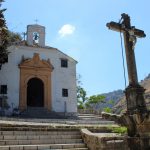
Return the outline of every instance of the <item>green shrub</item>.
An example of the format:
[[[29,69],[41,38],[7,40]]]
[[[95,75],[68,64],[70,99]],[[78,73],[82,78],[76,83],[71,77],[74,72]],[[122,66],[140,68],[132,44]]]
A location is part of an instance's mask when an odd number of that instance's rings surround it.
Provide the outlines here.
[[[108,107],[104,107],[106,108],[103,108],[103,111],[108,113],[112,113],[112,109]]]
[[[116,128],[111,128],[111,129],[113,133],[126,134],[127,132],[127,128],[125,127],[114,127]]]

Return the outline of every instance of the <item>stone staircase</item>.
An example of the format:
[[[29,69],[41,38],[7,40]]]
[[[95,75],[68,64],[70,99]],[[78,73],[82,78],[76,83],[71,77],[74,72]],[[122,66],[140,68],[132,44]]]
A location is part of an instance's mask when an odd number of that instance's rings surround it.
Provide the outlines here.
[[[28,107],[25,111],[21,113],[19,117],[22,118],[40,118],[44,119],[48,118],[55,119],[61,119],[65,118],[64,114],[62,113],[61,115],[55,112],[50,112],[46,109],[42,107]]]
[[[105,119],[103,119],[101,115],[92,114],[88,113],[82,114],[84,113],[79,113],[78,116],[79,121],[77,121],[81,124],[94,124],[92,125],[96,124],[94,125],[98,124],[96,125],[101,124],[101,125],[104,124],[112,124],[116,123],[113,121],[109,121]]]
[[[87,150],[89,149],[85,147],[87,146],[83,143],[80,131],[76,129],[53,129],[45,131],[46,129],[42,131],[36,129],[35,131],[26,131],[22,128],[21,127],[16,130],[13,130],[16,128],[9,128],[9,131],[4,130],[6,131],[1,130],[0,133],[0,150],[51,150],[62,150],[60,149],[69,150]]]
[[[103,120],[101,116],[100,115],[92,114],[78,114],[78,118],[82,120],[88,120],[86,121],[91,120]]]

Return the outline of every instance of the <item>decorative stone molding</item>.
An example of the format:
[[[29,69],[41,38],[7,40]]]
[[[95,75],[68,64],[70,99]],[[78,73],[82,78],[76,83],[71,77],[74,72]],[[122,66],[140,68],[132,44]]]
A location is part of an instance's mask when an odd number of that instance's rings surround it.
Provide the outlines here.
[[[30,79],[34,78],[38,78],[43,81],[44,87],[44,107],[48,109],[49,110],[51,110],[51,90],[51,73],[53,69],[53,67],[50,62],[50,60],[40,60],[40,57],[38,53],[34,53],[34,54],[33,58],[29,59],[24,59],[26,58],[22,57],[23,58],[20,64],[19,63],[20,73],[20,92],[19,107],[20,111],[24,111],[27,107],[27,84]]]

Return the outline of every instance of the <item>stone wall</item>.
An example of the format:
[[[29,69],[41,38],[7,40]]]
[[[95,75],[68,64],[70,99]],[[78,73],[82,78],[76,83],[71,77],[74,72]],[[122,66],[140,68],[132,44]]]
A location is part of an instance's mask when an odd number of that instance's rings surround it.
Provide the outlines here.
[[[81,129],[82,137],[85,143],[90,150],[129,150],[129,148],[127,142],[127,138],[125,137],[119,136],[115,134],[109,133],[98,133],[98,134],[90,132],[89,130],[85,129]]]
[[[117,134],[109,133],[93,133],[86,129],[81,129],[82,137],[85,143],[89,149],[90,150],[149,150],[150,148],[150,138],[145,136],[141,137],[135,137],[121,136]]]

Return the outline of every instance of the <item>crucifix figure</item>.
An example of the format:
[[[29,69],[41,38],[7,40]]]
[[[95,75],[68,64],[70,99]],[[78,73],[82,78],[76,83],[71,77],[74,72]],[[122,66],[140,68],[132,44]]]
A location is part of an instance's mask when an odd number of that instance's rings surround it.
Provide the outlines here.
[[[136,39],[139,38],[146,37],[144,31],[137,29],[133,26],[131,26],[130,19],[130,17],[126,14],[124,13],[120,16],[122,16],[119,22],[120,23],[112,22],[106,24],[108,25],[106,25],[109,29],[123,33],[124,38],[124,42],[125,48],[126,58],[128,73],[129,85],[125,90],[126,97],[127,101],[127,111],[131,114],[132,114],[137,111],[144,112],[147,110],[146,107],[144,97],[144,88],[139,85],[138,80],[136,65],[134,50],[135,45],[136,43]]]

